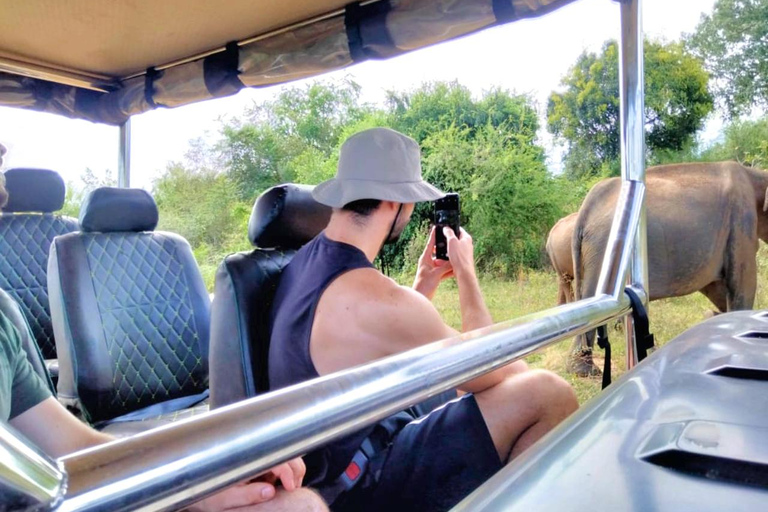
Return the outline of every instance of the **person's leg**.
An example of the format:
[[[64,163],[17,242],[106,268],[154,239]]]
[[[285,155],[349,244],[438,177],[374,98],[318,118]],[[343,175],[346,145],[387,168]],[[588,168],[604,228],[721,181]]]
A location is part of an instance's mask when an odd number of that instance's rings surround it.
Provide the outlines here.
[[[238,509],[237,510],[243,512],[328,512],[328,508],[318,494],[312,490],[307,488],[302,488],[290,492],[283,490],[279,490],[273,499],[267,502]]]
[[[570,385],[555,374],[540,370],[533,370],[512,375],[497,385],[474,395],[501,460],[508,462],[534,443],[578,408],[578,401]]]

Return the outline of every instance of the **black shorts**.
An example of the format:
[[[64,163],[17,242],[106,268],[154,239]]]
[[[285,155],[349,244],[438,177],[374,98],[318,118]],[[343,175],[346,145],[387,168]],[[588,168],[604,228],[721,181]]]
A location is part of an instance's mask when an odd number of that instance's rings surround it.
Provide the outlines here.
[[[410,512],[447,511],[487,480],[503,466],[474,396],[468,394],[449,402],[426,415],[407,424],[394,438],[381,468],[381,475],[377,483],[353,489],[333,510],[354,511],[385,511]]]

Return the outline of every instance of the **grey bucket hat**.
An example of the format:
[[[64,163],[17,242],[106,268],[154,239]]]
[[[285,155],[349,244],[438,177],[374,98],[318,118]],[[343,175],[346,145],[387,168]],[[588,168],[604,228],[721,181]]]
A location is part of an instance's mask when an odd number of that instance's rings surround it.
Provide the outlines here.
[[[353,135],[342,145],[336,178],[320,183],[311,194],[320,203],[336,208],[340,208],[351,202],[362,199],[375,199],[405,203],[412,203],[435,200],[444,197],[445,194],[423,180],[421,176],[420,149],[415,140],[389,128],[372,128]]]

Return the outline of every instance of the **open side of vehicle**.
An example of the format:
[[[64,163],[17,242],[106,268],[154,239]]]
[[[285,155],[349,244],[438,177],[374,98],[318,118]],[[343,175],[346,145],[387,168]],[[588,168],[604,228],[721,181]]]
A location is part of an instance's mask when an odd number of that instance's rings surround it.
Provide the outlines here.
[[[626,318],[628,365],[632,369],[648,347],[636,335],[634,319],[648,301],[644,205],[643,49],[639,0],[621,0],[621,158],[623,183],[595,296],[281,390],[241,401],[178,423],[57,460],[50,460],[4,426],[0,426],[0,510],[172,510],[378,420],[549,345],[622,317]],[[130,116],[161,106],[170,107],[231,94],[243,87],[263,86],[318,74],[370,58],[385,58],[510,21],[549,12],[571,0],[471,0],[444,2],[383,0],[349,4],[335,0],[316,2],[293,0],[270,6],[241,0],[221,5],[200,1],[184,2],[116,2],[91,6],[93,16],[84,21],[74,10],[56,10],[57,16],[45,16],[52,1],[36,0],[2,10],[14,15],[0,17],[0,104],[45,111],[121,126],[120,186],[130,185]],[[721,316],[697,327],[630,372],[458,506],[459,510],[502,510],[529,503],[541,511],[611,505],[615,509],[714,508],[719,505],[748,509],[766,501],[765,405],[755,387],[765,381],[763,317],[742,313]],[[257,355],[211,355],[242,364],[245,382],[237,392],[249,396],[259,390]],[[81,36],[56,45],[62,27]],[[130,33],[136,44],[125,45],[124,33]]]

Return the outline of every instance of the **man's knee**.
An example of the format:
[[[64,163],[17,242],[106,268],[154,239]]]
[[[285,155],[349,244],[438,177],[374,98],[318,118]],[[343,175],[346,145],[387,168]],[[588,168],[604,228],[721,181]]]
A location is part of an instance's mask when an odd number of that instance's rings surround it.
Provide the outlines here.
[[[536,395],[540,397],[541,405],[549,414],[560,415],[564,418],[576,410],[579,406],[577,397],[572,387],[566,380],[552,372],[544,370],[533,370],[529,372],[532,381],[529,385],[535,388],[537,391]]]
[[[290,509],[293,510],[299,510],[309,512],[328,512],[328,508],[322,498],[314,491],[307,488],[295,490],[294,492],[299,493],[300,499],[299,503],[302,508]]]
[[[537,411],[535,415],[540,417],[550,415],[565,417],[578,408],[578,400],[570,384],[562,378],[549,371],[535,369],[511,375],[500,384],[482,393],[484,400],[489,400],[500,405],[509,404],[511,400],[515,401],[522,400],[528,407]]]
[[[320,512],[328,512],[328,508],[322,498],[314,491],[308,488],[302,488],[290,492],[282,490],[278,491],[274,499],[262,504],[253,507],[254,512]]]

